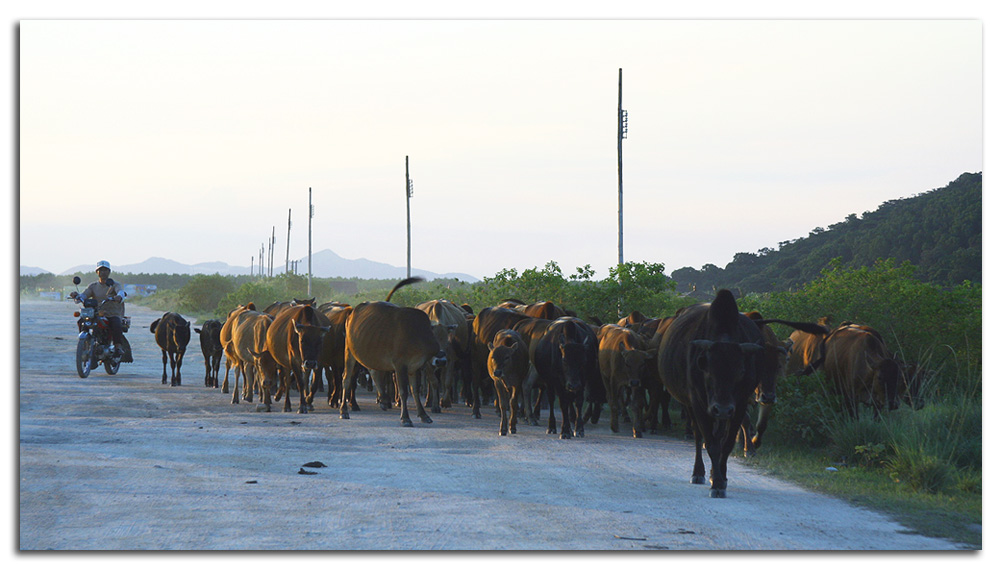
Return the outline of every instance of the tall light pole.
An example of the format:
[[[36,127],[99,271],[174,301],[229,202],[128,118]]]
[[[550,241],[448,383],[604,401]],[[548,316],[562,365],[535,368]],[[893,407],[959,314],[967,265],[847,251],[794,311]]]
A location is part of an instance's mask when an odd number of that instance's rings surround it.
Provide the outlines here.
[[[290,248],[290,235],[292,226],[292,222],[291,215],[292,211],[289,207],[288,216],[288,226],[286,240],[286,252],[285,273],[287,274],[290,269],[290,262],[289,258]]]
[[[310,186],[309,191],[309,198],[308,243],[308,267],[307,290],[307,296],[311,296],[312,268],[311,258],[312,252],[312,219],[314,214],[314,210],[312,202],[312,191]]]
[[[405,173],[406,177],[406,185],[407,235],[407,278],[411,278],[411,235],[410,212],[410,199],[413,194],[413,183],[409,176],[409,167],[408,154],[406,157],[406,169]]]
[[[623,110],[622,105],[622,70],[620,67],[619,72],[618,95],[618,206],[618,265],[624,265],[623,246],[623,178],[622,155],[622,141],[627,138],[627,111]]]

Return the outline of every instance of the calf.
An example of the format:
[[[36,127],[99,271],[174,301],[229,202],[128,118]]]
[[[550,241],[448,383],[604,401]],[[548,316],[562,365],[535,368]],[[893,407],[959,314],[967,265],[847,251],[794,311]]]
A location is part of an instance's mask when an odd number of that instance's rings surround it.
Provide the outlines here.
[[[191,324],[178,313],[169,312],[152,322],[149,329],[155,336],[156,342],[162,353],[163,370],[162,383],[166,385],[167,379],[166,369],[169,355],[171,373],[170,378],[172,387],[181,385],[181,370],[182,360],[191,336]]]
[[[493,379],[498,396],[501,418],[499,435],[504,436],[509,432],[516,433],[516,428],[518,409],[518,400],[528,373],[529,361],[527,345],[517,332],[509,329],[498,331],[490,345],[487,366],[488,372]]]
[[[621,403],[627,403],[631,413],[634,438],[641,438],[644,427],[643,409],[645,400],[644,379],[648,377],[646,370],[655,355],[655,351],[648,350],[645,342],[638,333],[619,325],[605,325],[600,330],[598,360],[611,412],[610,429],[617,434],[620,428],[618,423]]]
[[[224,353],[220,335],[221,335],[222,323],[218,320],[213,319],[205,322],[201,328],[195,328],[194,332],[200,335],[200,344],[205,361],[205,386],[208,387],[218,388],[219,384],[218,375],[222,357]]]

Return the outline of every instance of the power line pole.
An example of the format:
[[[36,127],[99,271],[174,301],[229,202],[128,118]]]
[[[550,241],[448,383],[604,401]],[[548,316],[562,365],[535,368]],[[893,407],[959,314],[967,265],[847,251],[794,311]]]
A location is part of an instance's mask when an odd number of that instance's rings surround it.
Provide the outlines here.
[[[288,227],[286,241],[286,252],[285,273],[288,273],[290,268],[289,260],[290,244],[290,237],[292,224],[291,217],[291,207],[288,212]]]
[[[622,109],[622,69],[619,67],[618,100],[618,224],[619,228],[618,237],[618,265],[624,265],[623,246],[623,177],[622,154],[622,141],[627,138],[627,111]]]
[[[411,278],[411,235],[410,212],[410,199],[413,194],[413,183],[409,176],[409,167],[408,154],[406,157],[406,189],[407,223],[407,278]]]
[[[312,251],[312,219],[314,214],[314,210],[312,202],[312,191],[310,186],[309,191],[309,210],[308,233],[308,267],[307,290],[307,297],[312,295],[311,287],[312,279],[312,265],[311,261]]]
[[[272,226],[272,235],[271,239],[269,243],[269,252],[268,275],[269,277],[273,277],[274,257],[274,250],[276,242],[275,237],[275,226]]]

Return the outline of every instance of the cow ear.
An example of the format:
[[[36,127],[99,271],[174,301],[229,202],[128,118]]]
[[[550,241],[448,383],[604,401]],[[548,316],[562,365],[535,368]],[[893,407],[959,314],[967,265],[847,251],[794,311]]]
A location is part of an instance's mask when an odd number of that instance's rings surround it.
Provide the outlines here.
[[[202,330],[198,328],[194,328],[194,332],[198,334],[201,334]]]

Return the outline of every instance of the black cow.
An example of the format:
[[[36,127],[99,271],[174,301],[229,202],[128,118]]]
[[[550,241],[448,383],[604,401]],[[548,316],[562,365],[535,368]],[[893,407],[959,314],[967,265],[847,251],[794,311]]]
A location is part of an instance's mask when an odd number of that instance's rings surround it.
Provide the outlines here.
[[[224,351],[221,342],[221,337],[222,323],[215,319],[204,322],[201,328],[195,328],[194,330],[200,337],[200,343],[202,352],[205,359],[205,387],[219,388],[218,376],[221,360]]]
[[[171,374],[171,386],[181,386],[181,368],[182,360],[191,336],[191,324],[178,313],[168,312],[150,324],[150,330],[155,336],[157,345],[161,348],[163,367],[162,383],[166,385],[167,379],[166,369],[169,355]]]
[[[568,439],[574,436],[583,437],[586,420],[583,411],[585,398],[593,404],[602,405],[604,401],[604,391],[598,364],[598,339],[592,328],[576,317],[562,317],[552,322],[538,341],[530,355],[541,388],[545,390],[549,406],[549,419],[547,433],[556,433],[554,413],[554,400],[558,396],[562,415],[561,439]]]

